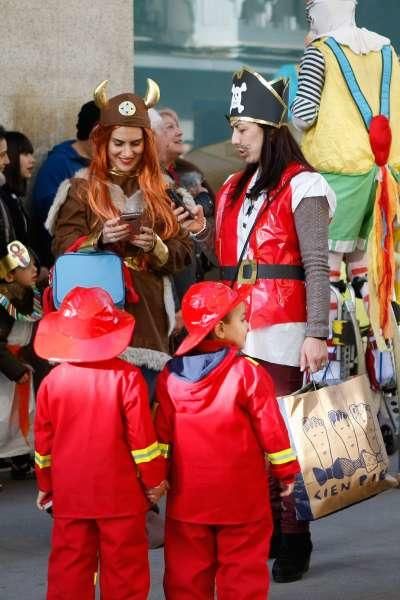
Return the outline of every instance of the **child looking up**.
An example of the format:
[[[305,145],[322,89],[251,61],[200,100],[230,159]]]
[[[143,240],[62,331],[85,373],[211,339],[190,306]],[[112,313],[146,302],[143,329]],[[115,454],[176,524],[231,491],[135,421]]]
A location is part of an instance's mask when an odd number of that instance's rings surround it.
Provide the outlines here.
[[[265,600],[268,594],[269,580],[267,563],[272,526],[265,453],[273,473],[281,482],[283,495],[291,493],[295,474],[300,470],[277,404],[272,380],[259,364],[239,351],[245,342],[247,328],[245,299],[249,289],[235,291],[221,283],[204,282],[193,285],[183,297],[182,314],[185,327],[189,333],[159,377],[157,388],[156,430],[163,453],[170,457],[165,546],[165,593],[167,600],[211,600],[216,585],[218,598]]]
[[[145,493],[146,488],[157,486],[154,495],[156,501],[164,491],[165,461],[161,454],[151,419],[146,383],[138,368],[116,357],[129,345],[134,327],[134,318],[124,311],[116,309],[109,294],[100,288],[76,288],[67,293],[58,311],[47,314],[40,323],[35,340],[35,349],[40,356],[59,363],[43,381],[39,389],[35,422],[35,460],[39,491],[37,501],[38,508],[45,507],[48,500],[53,499],[54,524],[49,562],[47,600],[70,599],[95,600],[94,577],[99,561],[101,597],[116,600],[146,600],[149,592],[148,546],[145,527],[145,516],[149,506]]]

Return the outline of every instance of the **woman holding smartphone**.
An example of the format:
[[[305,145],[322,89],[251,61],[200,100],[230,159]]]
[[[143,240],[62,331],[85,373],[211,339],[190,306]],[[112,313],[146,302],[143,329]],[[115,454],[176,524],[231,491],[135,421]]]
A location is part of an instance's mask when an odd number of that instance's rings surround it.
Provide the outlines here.
[[[70,180],[61,186],[49,213],[47,227],[54,236],[53,249],[55,256],[63,253],[73,244],[80,249],[89,246],[113,251],[121,255],[129,269],[129,282],[126,309],[136,317],[135,337],[125,353],[125,358],[142,369],[152,394],[156,375],[162,369],[169,358],[169,335],[173,328],[175,308],[169,276],[182,269],[191,262],[192,244],[188,235],[180,226],[172,209],[159,163],[148,111],[159,99],[159,88],[155,82],[148,80],[148,88],[145,98],[131,93],[123,93],[108,100],[105,91],[106,81],[95,90],[95,101],[101,110],[99,123],[92,132],[93,158],[90,167],[79,172]]]

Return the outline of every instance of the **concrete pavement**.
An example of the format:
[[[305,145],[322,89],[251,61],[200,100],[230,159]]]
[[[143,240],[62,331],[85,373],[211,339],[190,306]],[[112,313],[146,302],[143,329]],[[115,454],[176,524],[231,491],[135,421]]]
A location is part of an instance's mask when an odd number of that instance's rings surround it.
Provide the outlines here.
[[[313,554],[311,570],[302,581],[289,584],[271,584],[270,600],[400,600],[400,491],[393,490],[342,512],[314,523],[312,527],[315,550]],[[34,506],[35,492],[35,481],[15,482],[9,481],[6,474],[0,474],[0,479],[5,486],[0,495],[0,600],[45,600],[46,563],[48,554],[51,519],[45,514],[39,513]],[[151,551],[152,589],[150,600],[162,600],[162,550]]]

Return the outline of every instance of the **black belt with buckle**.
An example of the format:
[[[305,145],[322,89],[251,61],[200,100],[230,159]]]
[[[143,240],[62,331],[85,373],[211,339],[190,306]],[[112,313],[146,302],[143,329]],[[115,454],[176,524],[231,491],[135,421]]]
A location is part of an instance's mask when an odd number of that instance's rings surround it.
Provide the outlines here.
[[[228,266],[220,267],[220,276],[221,280],[237,281],[240,284],[254,284],[257,279],[288,279],[304,281],[305,277],[304,268],[299,265],[277,264],[259,264],[254,260],[243,260],[239,266]]]

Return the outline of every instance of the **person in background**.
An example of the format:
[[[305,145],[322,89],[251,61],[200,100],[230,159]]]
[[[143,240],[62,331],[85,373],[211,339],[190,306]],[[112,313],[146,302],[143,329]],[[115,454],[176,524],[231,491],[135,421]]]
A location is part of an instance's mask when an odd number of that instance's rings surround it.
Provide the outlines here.
[[[172,109],[164,108],[153,115],[153,128],[156,134],[157,146],[166,181],[171,199],[174,203],[176,210],[176,214],[180,222],[186,223],[185,218],[196,212],[196,206],[202,206],[204,217],[212,222],[214,211],[214,196],[210,189],[205,187],[203,175],[193,164],[181,158],[181,154],[184,150],[183,133],[180,127],[177,114]],[[177,318],[177,323],[181,324],[179,308],[183,295],[193,283],[204,278],[204,274],[209,269],[210,264],[206,256],[200,249],[196,247],[196,254],[188,267],[174,276],[174,288],[176,292]]]
[[[82,106],[78,115],[76,127],[77,135],[75,140],[67,140],[53,147],[39,169],[35,181],[32,193],[32,215],[35,233],[35,248],[43,265],[49,267],[55,261],[51,251],[51,238],[44,226],[50,207],[56,195],[58,188],[63,181],[72,177],[76,172],[90,164],[92,152],[89,138],[91,132],[98,121],[100,112],[94,101],[89,101]]]
[[[39,292],[36,288],[37,270],[32,256],[21,242],[14,240],[7,245],[1,244],[0,249],[0,415],[0,458],[7,458],[11,466],[11,475],[13,479],[25,479],[31,475],[32,465],[30,454],[33,450],[32,435],[33,416],[35,407],[32,375],[32,365],[28,363],[22,351],[32,341],[35,323],[41,318],[42,312]]]
[[[1,193],[0,195],[0,244],[5,245],[14,239],[14,232],[12,226],[11,218],[7,208],[1,198]],[[0,125],[0,192],[6,181],[4,174],[5,167],[9,164],[9,159],[7,149],[6,131],[3,126]]]
[[[177,113],[169,108],[163,108],[158,111],[162,119],[164,126],[163,130],[165,151],[164,161],[166,166],[166,170],[178,186],[181,185],[186,186],[181,180],[182,175],[188,172],[196,172],[200,174],[201,178],[200,186],[192,184],[192,191],[188,190],[192,195],[197,204],[202,204],[204,201],[204,195],[201,202],[198,202],[197,197],[202,193],[209,193],[208,204],[214,206],[214,193],[206,181],[203,174],[194,164],[181,157],[185,150],[183,139],[183,134]],[[205,212],[209,209],[205,206]],[[214,212],[212,207],[212,214]]]
[[[6,134],[7,150],[9,161],[4,170],[4,174],[6,181],[0,190],[0,196],[7,209],[11,219],[13,232],[12,239],[17,239],[26,246],[32,247],[32,229],[27,211],[25,205],[28,182],[32,176],[32,172],[35,164],[34,151],[32,144],[28,138],[23,134],[17,131],[8,131]]]

